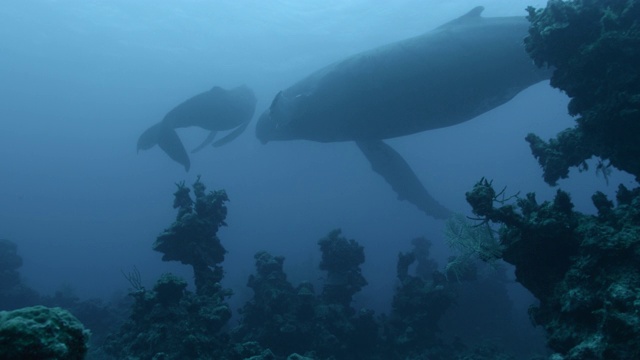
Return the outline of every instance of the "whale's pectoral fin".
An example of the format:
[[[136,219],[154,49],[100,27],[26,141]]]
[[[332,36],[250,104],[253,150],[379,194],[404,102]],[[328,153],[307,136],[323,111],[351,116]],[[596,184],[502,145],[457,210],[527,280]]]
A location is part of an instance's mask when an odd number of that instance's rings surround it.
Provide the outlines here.
[[[370,162],[374,171],[381,175],[391,186],[401,200],[406,200],[413,204],[428,215],[438,219],[445,219],[452,215],[451,211],[439,203],[432,197],[431,197],[406,161],[396,151],[381,140],[360,140],[355,142]]]
[[[186,171],[189,171],[190,165],[190,160],[185,148],[182,143],[175,130],[171,128],[166,127],[162,127],[161,131],[159,131],[158,144],[160,147],[170,158],[184,166]]]
[[[247,127],[250,121],[246,121],[248,122],[243,123],[228,134],[222,138],[217,141],[213,143],[213,147],[218,147],[226,144],[238,137],[241,133],[242,134]]]
[[[195,153],[201,150],[208,145],[214,140],[217,133],[217,131],[211,131],[210,133],[204,141],[198,146],[191,151],[191,153]]]

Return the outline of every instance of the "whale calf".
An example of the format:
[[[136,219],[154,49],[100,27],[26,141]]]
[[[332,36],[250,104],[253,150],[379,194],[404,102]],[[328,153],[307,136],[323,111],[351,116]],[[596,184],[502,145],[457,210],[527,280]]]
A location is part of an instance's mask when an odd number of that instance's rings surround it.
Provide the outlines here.
[[[193,152],[198,151],[213,142],[218,131],[232,130],[229,134],[213,143],[213,146],[221,146],[236,138],[245,130],[254,114],[257,100],[252,90],[245,85],[227,90],[217,86],[208,91],[201,93],[190,98],[169,111],[160,122],[147,129],[139,138],[137,144],[137,151],[146,150],[158,145],[170,158],[184,166],[187,172],[190,167],[190,159],[182,143],[174,129],[195,126],[211,131],[209,135]]]
[[[524,39],[527,35],[529,24],[525,17],[481,17],[484,7],[477,7],[464,15],[421,35],[354,55],[319,70],[277,94],[268,109],[260,116],[256,128],[256,135],[261,142],[301,139],[323,142],[356,141],[378,173],[388,181],[400,197],[413,203],[430,216],[441,218],[448,216],[448,211],[424,191],[417,191],[415,181],[408,179],[416,176],[403,158],[381,140],[454,125],[467,121],[507,102],[524,89],[550,77],[550,70],[537,68],[524,49]]]

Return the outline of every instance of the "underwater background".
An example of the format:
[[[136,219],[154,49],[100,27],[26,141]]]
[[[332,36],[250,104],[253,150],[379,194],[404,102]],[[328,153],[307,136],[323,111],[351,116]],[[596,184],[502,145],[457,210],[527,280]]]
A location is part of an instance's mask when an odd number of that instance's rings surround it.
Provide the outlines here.
[[[240,318],[237,312],[254,294],[245,284],[254,270],[254,254],[262,250],[285,258],[284,271],[294,285],[306,280],[321,287],[319,240],[338,227],[346,238],[356,240],[363,247],[366,260],[361,267],[368,284],[354,296],[353,307],[373,309],[377,314],[389,313],[397,282],[396,272],[397,254],[410,250],[412,239],[424,236],[431,242],[430,255],[442,268],[453,253],[445,241],[445,222],[428,217],[406,201],[401,202],[353,143],[321,143],[299,140],[261,144],[255,137],[255,120],[278,92],[318,68],[361,51],[423,33],[470,10],[479,3],[466,1],[100,1],[8,1],[0,9],[0,237],[16,242],[23,264],[20,270],[22,282],[43,295],[66,290],[81,299],[99,298],[107,302],[125,296],[131,286],[124,275],[137,268],[144,286],[150,289],[162,273],[170,272],[187,280],[193,291],[192,270],[183,264],[161,261],[161,255],[150,248],[158,235],[174,221],[173,196],[177,183],[193,184],[199,175],[209,191],[224,189],[229,197],[226,225],[217,234],[226,250],[222,285],[235,293],[228,300],[234,315],[231,326]],[[482,177],[493,179],[496,190],[506,186],[508,193],[535,192],[540,201],[552,199],[558,188],[544,183],[542,172],[523,137],[533,132],[545,140],[575,123],[567,113],[568,97],[544,81],[523,91],[508,103],[460,125],[388,140],[409,163],[430,193],[454,212],[471,215],[464,195]],[[183,100],[217,85],[227,89],[244,84],[254,90],[258,100],[254,120],[239,138],[220,148],[207,148],[191,157],[191,170],[187,172],[157,148],[136,154],[137,136]],[[614,170],[607,178],[575,170],[557,184],[572,195],[575,210],[588,214],[597,212],[589,197],[597,190],[613,198],[619,183],[634,187],[634,177]],[[544,351],[544,334],[529,323],[527,309],[535,299],[513,279],[512,268],[506,264],[505,286],[513,303],[513,317],[531,347],[522,351],[526,356]],[[544,7],[547,1],[483,1],[484,17],[526,15],[525,6]],[[207,136],[206,130],[191,128],[177,130],[189,150]]]

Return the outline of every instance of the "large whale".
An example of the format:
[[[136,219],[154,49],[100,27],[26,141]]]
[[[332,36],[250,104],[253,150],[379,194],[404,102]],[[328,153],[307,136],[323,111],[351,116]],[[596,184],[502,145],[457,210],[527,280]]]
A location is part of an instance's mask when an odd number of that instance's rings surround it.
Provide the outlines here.
[[[450,212],[427,194],[425,189],[417,190],[413,172],[399,154],[381,140],[454,125],[466,121],[507,102],[523,89],[550,77],[550,70],[536,67],[526,53],[524,43],[529,24],[525,17],[481,17],[484,7],[476,7],[466,14],[424,34],[355,55],[321,69],[277,94],[269,107],[260,117],[256,127],[256,136],[264,143],[276,140],[303,139],[322,142],[356,141],[374,167],[392,186],[399,196],[413,203],[431,216],[444,219]]]
[[[183,165],[188,172],[190,166],[190,159],[182,143],[174,129],[195,126],[211,131],[209,136],[196,148],[191,152],[195,152],[213,142],[218,131],[232,130],[229,134],[213,143],[213,146],[221,146],[236,138],[245,130],[254,114],[257,100],[252,90],[245,85],[227,90],[217,86],[208,91],[195,95],[177,106],[167,113],[162,120],[142,133],[137,142],[137,150],[145,150],[157,145],[173,160]]]

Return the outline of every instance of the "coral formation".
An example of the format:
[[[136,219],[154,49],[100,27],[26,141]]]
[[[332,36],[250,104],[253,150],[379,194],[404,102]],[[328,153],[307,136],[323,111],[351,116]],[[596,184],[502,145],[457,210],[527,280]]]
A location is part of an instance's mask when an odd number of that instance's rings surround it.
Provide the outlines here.
[[[134,302],[130,317],[117,333],[110,335],[104,347],[105,352],[117,358],[125,358],[133,355],[140,358],[185,359],[219,359],[226,346],[227,337],[219,334],[230,318],[231,312],[222,295],[217,298],[193,293],[185,290],[187,285],[184,280],[171,274],[163,274],[156,283],[152,291],[138,291],[132,294]]]
[[[266,252],[262,251],[254,255],[256,270],[256,274],[250,276],[247,284],[254,292],[253,298],[243,306],[240,312],[242,316],[242,323],[234,330],[233,339],[240,341],[256,341],[261,345],[270,349],[278,354],[288,354],[301,351],[310,348],[314,334],[314,330],[311,322],[314,316],[313,311],[316,301],[312,286],[308,284],[302,284],[296,289],[289,283],[283,270],[284,257],[275,257]]]
[[[163,274],[150,292],[139,286],[138,274],[129,275],[128,279],[134,284],[133,298],[134,302],[130,317],[118,332],[110,336],[104,347],[105,352],[119,358],[135,357],[147,359],[224,359],[228,350],[228,336],[221,331],[231,317],[231,310],[225,301],[232,292],[220,285],[224,272],[220,264],[224,259],[225,250],[216,235],[219,227],[225,225],[226,209],[224,204],[228,199],[224,191],[207,192],[199,177],[193,185],[195,201],[190,198],[188,189],[181,182],[175,194],[174,208],[178,208],[178,216],[172,226],[161,234],[153,245],[154,250],[162,252],[164,261],[176,260],[193,267],[196,289],[196,294],[186,290],[187,282],[171,274]]]
[[[600,1],[582,0],[569,1],[551,0],[544,9],[527,8],[532,25],[525,43],[527,50],[538,66],[547,65],[555,69],[550,84],[562,90],[571,98],[568,108],[571,115],[578,116],[576,126],[562,132],[547,143],[534,134],[527,135],[533,154],[543,168],[545,181],[554,185],[558,179],[568,177],[568,168],[577,166],[586,167],[586,161],[594,155],[603,160],[598,165],[598,169],[606,172],[610,165],[635,175],[640,181],[640,67],[640,3],[636,0],[604,0]]]
[[[360,265],[365,262],[364,249],[354,240],[348,240],[340,235],[342,231],[338,229],[331,232],[324,238],[318,241],[322,254],[322,259],[319,266],[321,270],[327,271],[327,277],[323,287],[322,297],[324,301],[330,304],[340,304],[346,309],[350,309],[353,295],[361,290],[368,283],[361,274]]]
[[[393,299],[392,306],[392,312],[386,325],[385,334],[389,342],[388,347],[395,358],[404,358],[421,354],[435,357],[435,352],[442,352],[443,345],[437,334],[439,330],[438,323],[443,314],[453,305],[456,297],[454,289],[448,281],[445,275],[437,270],[437,265],[429,256],[429,249],[431,244],[426,238],[417,238],[412,241],[413,249],[410,253],[400,253],[398,257],[397,275],[400,282]],[[417,262],[415,274],[409,274],[409,267],[415,262]]]
[[[398,264],[398,277],[400,281],[393,302],[393,310],[390,316],[375,317],[373,310],[353,308],[351,302],[352,297],[365,281],[361,274],[360,266],[364,261],[364,249],[356,241],[344,238],[339,230],[334,230],[318,242],[322,252],[321,268],[332,274],[326,278],[323,289],[329,289],[329,296],[324,293],[316,295],[312,285],[304,282],[296,287],[289,283],[283,269],[284,257],[275,257],[263,250],[255,255],[256,274],[249,276],[248,286],[254,290],[254,297],[241,309],[242,321],[232,332],[232,340],[238,344],[249,344],[256,341],[252,354],[260,354],[261,349],[271,350],[276,358],[293,357],[298,353],[313,359],[449,359],[456,358],[475,359],[496,358],[500,352],[494,348],[480,352],[480,348],[468,349],[459,343],[455,346],[447,344],[439,337],[438,322],[444,314],[455,302],[457,281],[448,281],[429,254],[430,242],[423,238],[413,239],[413,250],[406,254],[400,254]],[[415,271],[411,274],[409,268],[415,262]]]
[[[132,286],[130,296],[134,299],[129,317],[119,330],[109,335],[100,350],[102,358],[183,359],[227,359],[231,360],[254,359],[333,359],[337,360],[376,359],[428,359],[442,360],[454,358],[476,359],[495,358],[500,354],[496,348],[466,347],[458,341],[448,344],[438,336],[438,324],[443,314],[453,305],[460,280],[475,280],[475,267],[469,267],[454,278],[439,271],[436,263],[430,257],[430,243],[424,238],[413,239],[413,251],[399,256],[398,267],[399,283],[390,316],[375,316],[373,310],[354,307],[353,298],[367,283],[360,266],[365,262],[364,248],[357,241],[343,237],[340,230],[332,231],[318,242],[322,256],[318,267],[326,272],[319,295],[311,283],[303,282],[295,286],[289,282],[283,268],[284,258],[261,251],[254,255],[256,272],[250,276],[246,285],[253,290],[253,296],[240,310],[239,324],[233,328],[226,327],[232,313],[226,300],[232,293],[221,286],[224,250],[217,236],[217,230],[224,222],[226,213],[224,192],[211,192],[207,195],[199,178],[194,185],[195,201],[190,198],[188,189],[182,184],[178,185],[174,205],[179,212],[176,222],[159,236],[153,247],[165,253],[164,260],[177,260],[195,267],[204,266],[217,276],[199,278],[196,270],[196,292],[189,291],[187,282],[171,274],[163,274],[150,291],[144,288],[138,269],[125,276]],[[414,263],[416,271],[409,271]]]
[[[540,300],[540,304],[530,309],[531,319],[544,327],[548,335],[548,344],[561,359],[628,359],[640,357],[640,316],[637,306],[640,302],[640,270],[637,265],[640,261],[640,189],[629,190],[621,184],[617,190],[617,207],[600,192],[591,197],[598,211],[598,215],[587,215],[574,211],[569,195],[559,189],[554,200],[538,204],[533,193],[517,200],[515,204],[496,203],[495,193],[491,183],[483,179],[466,196],[475,213],[485,220],[503,224],[500,230],[500,240],[504,248],[502,259],[516,266],[516,278]]]
[[[516,266],[516,278],[541,302],[530,310],[531,318],[547,332],[549,347],[556,352],[553,359],[628,359],[640,357],[640,316],[638,311],[640,280],[640,188],[630,190],[621,184],[618,189],[615,204],[599,191],[591,197],[598,214],[588,215],[575,211],[569,193],[558,190],[553,200],[539,204],[533,192],[512,202],[499,197],[489,180],[481,179],[466,196],[475,213],[485,223],[494,222],[502,225],[499,231],[500,252],[493,254]],[[532,25],[526,43],[527,50],[537,64],[555,67],[550,83],[570,96],[569,113],[578,116],[576,126],[561,133],[546,143],[533,134],[526,136],[533,153],[543,168],[545,181],[550,184],[567,177],[569,168],[576,165],[586,169],[585,161],[594,156],[601,158],[596,169],[607,175],[610,166],[626,171],[640,179],[640,66],[640,2],[634,0],[574,1],[551,0],[544,9],[527,8]]]
[[[164,251],[164,259],[180,261],[195,267],[199,264],[214,268],[219,277],[201,279],[199,291],[190,292],[185,281],[171,274],[163,274],[151,291],[142,287],[138,270],[124,276],[131,282],[133,290],[130,294],[134,300],[130,317],[119,330],[108,337],[101,351],[116,358],[180,359],[345,359],[449,359],[459,355],[469,359],[483,359],[498,355],[498,350],[467,349],[460,344],[445,344],[438,335],[438,322],[456,298],[455,286],[463,279],[474,280],[474,267],[450,281],[430,257],[430,243],[424,238],[413,239],[413,251],[399,256],[398,269],[399,284],[393,302],[393,310],[390,316],[376,316],[371,309],[358,309],[353,306],[353,297],[367,284],[360,267],[365,261],[364,249],[357,241],[343,237],[340,230],[332,231],[318,242],[322,256],[318,267],[326,272],[321,293],[317,295],[311,283],[303,282],[295,286],[288,281],[283,269],[284,258],[261,251],[254,255],[256,272],[248,278],[247,286],[253,290],[253,296],[239,311],[241,316],[238,326],[230,330],[225,328],[232,314],[225,300],[232,293],[220,286],[224,249],[216,236],[217,228],[225,222],[224,192],[214,192],[204,196],[204,187],[198,179],[194,185],[196,202],[189,197],[189,189],[179,183],[174,205],[179,209],[178,219],[171,228],[160,235],[153,248]],[[415,271],[411,274],[409,268],[415,263]]]
[[[378,341],[378,326],[371,310],[363,309],[357,311],[351,307],[351,298],[366,282],[359,267],[364,261],[363,249],[355,240],[348,240],[340,236],[340,230],[334,230],[318,242],[323,255],[320,267],[329,273],[321,295],[317,297],[311,284],[304,282],[294,288],[287,280],[282,268],[284,257],[275,257],[265,252],[259,252],[255,255],[256,265],[256,274],[249,277],[248,286],[254,290],[254,296],[242,309],[243,318],[239,327],[234,330],[234,339],[241,341],[255,340],[261,345],[272,350],[276,355],[283,356],[294,353],[303,353],[314,358],[358,359],[370,356],[376,348]]]
[[[10,311],[0,311],[0,352],[2,359],[12,360],[37,359],[82,360],[87,352],[87,344],[90,334],[77,319],[66,310],[59,308],[50,308],[42,306],[36,306]]]
[[[368,284],[366,280],[362,275],[360,265],[365,262],[364,249],[356,240],[343,238],[340,229],[336,229],[318,241],[322,255],[319,267],[327,273],[320,298],[321,302],[315,309],[316,321],[322,325],[324,332],[316,339],[321,345],[317,346],[319,355],[325,357],[331,354],[335,357],[345,359],[357,359],[368,358],[377,351],[376,345],[379,341],[378,332],[378,325],[374,317],[374,312],[369,309],[361,309],[357,311],[351,305],[353,296]]]
[[[216,234],[219,228],[226,225],[225,220],[227,212],[225,203],[229,200],[224,190],[206,193],[206,189],[199,177],[193,185],[195,201],[189,195],[190,189],[182,183],[177,184],[178,189],[174,194],[175,199],[173,207],[178,209],[178,214],[175,222],[159,236],[153,245],[153,249],[163,253],[162,261],[176,261],[193,266],[196,289],[197,294],[216,294],[219,290],[216,286],[223,277],[222,267],[218,265],[224,260],[225,250]]]

